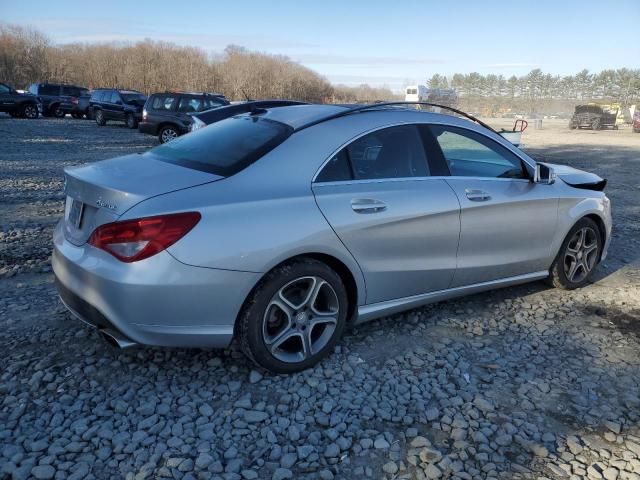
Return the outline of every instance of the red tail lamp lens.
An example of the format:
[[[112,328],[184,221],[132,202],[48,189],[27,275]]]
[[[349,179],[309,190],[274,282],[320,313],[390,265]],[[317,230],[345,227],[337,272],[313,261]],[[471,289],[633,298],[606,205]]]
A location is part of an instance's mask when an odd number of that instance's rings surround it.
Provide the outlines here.
[[[111,223],[100,226],[94,231],[89,239],[90,244],[107,252],[123,262],[131,263],[150,257],[166,249],[188,233],[201,219],[200,213],[195,212],[182,213],[142,218]]]

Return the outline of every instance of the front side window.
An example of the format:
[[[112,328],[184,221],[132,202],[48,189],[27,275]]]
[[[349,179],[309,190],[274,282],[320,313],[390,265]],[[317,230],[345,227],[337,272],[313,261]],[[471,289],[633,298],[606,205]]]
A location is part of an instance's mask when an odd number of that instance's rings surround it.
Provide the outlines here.
[[[11,93],[11,89],[7,86],[3,84],[0,84],[0,93]]]
[[[496,142],[478,133],[455,127],[448,126],[432,125],[430,129],[440,148],[452,176],[500,178],[529,178],[523,167],[521,159]]]
[[[159,160],[198,170],[204,171],[222,176],[230,176],[245,168],[285,141],[292,134],[292,128],[285,124],[255,116],[239,116],[225,119],[161,145],[150,150],[143,155],[149,155]]]
[[[220,98],[216,98],[208,97],[206,99],[205,97],[204,105],[203,109],[210,109],[219,107],[228,104]]]
[[[117,92],[113,91],[111,93],[108,101],[113,104],[115,104],[121,101],[120,96]]]
[[[185,113],[197,112],[202,110],[202,100],[198,98],[188,97],[182,97],[179,102],[178,111]]]
[[[176,97],[172,96],[156,96],[153,100],[152,105],[153,110],[173,110],[176,102]]]

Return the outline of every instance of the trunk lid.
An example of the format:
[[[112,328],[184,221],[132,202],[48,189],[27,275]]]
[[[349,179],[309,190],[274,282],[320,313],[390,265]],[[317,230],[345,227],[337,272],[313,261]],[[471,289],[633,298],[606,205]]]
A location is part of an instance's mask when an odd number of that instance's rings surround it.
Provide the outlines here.
[[[132,154],[78,167],[64,169],[66,201],[64,221],[66,238],[71,242],[78,245],[85,243],[93,231],[100,225],[115,221],[133,206],[147,199],[163,194],[219,180],[225,177],[183,167],[157,160],[153,153]]]

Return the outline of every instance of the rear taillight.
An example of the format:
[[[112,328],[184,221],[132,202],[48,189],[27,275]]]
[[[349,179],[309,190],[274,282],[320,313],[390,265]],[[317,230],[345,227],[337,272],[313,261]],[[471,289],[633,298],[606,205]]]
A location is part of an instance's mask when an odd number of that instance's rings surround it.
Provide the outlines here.
[[[146,109],[143,109],[142,113],[142,117],[144,121],[145,120],[147,119],[147,113]]]
[[[182,213],[142,218],[111,223],[100,226],[94,231],[89,239],[90,244],[109,253],[121,261],[129,263],[141,260],[152,256],[166,249],[185,235],[197,224],[202,216],[196,212]]]

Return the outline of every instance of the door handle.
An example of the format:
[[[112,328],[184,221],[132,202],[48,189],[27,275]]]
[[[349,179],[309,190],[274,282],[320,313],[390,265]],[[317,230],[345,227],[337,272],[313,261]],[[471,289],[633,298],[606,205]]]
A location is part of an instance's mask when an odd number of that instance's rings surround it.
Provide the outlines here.
[[[471,189],[465,189],[465,193],[467,197],[470,201],[475,201],[477,202],[490,200],[491,198],[490,194],[481,190]]]
[[[365,214],[370,213],[376,213],[384,211],[387,207],[385,203],[381,201],[374,199],[351,199],[351,207],[354,212],[359,213]]]

